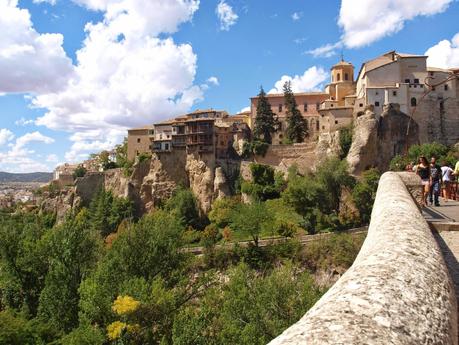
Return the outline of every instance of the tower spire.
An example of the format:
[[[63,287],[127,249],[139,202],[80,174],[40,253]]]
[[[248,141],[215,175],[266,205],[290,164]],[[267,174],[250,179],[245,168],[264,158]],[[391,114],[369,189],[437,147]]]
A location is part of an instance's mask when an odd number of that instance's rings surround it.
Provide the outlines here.
[[[341,50],[341,62],[344,62],[344,59],[343,50]]]

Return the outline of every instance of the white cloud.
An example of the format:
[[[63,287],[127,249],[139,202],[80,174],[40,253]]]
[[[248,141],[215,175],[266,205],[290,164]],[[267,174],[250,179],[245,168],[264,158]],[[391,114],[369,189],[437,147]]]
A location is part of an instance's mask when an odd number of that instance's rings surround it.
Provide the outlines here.
[[[220,22],[220,29],[226,31],[228,31],[230,28],[232,26],[237,22],[238,16],[233,10],[231,6],[227,4],[224,0],[221,0],[217,6],[216,11],[218,18]]]
[[[459,33],[457,33],[452,39],[451,41],[447,40],[443,40],[439,42],[439,43],[428,49],[425,53],[428,57],[427,61],[427,65],[432,67],[447,68],[459,68]]]
[[[219,85],[219,81],[217,77],[213,76],[209,78],[208,77],[207,81],[209,84],[213,84],[213,85],[217,86]]]
[[[86,37],[82,44],[82,48],[76,52],[76,65],[72,65],[62,48],[62,34],[38,34],[33,28],[28,11],[19,8],[16,0],[0,0],[0,76],[0,92],[32,92],[31,102],[34,107],[47,110],[45,114],[34,121],[38,125],[74,133],[71,137],[72,145],[65,157],[70,160],[85,158],[88,153],[110,148],[122,140],[127,128],[152,123],[189,111],[192,106],[203,98],[203,93],[210,85],[194,85],[197,66],[197,58],[190,44],[176,44],[173,39],[163,35],[176,32],[181,24],[190,20],[199,6],[199,0],[73,0],[89,9],[103,12],[103,20],[85,25]],[[29,124],[29,120],[21,119],[16,124],[21,125]],[[217,79],[209,78],[208,83],[216,86]],[[9,16],[3,16],[5,7]],[[94,131],[98,131],[97,137],[91,135]],[[13,59],[18,66],[12,64]]]
[[[367,0],[363,1],[359,0],[342,0],[338,21],[343,33],[339,42],[335,43],[330,43],[307,52],[316,57],[327,57],[335,55],[337,49],[343,46],[350,48],[357,48],[369,45],[374,42],[383,38],[394,34],[403,29],[405,22],[413,19],[419,16],[428,16],[437,14],[445,11],[454,0]]]
[[[303,12],[294,12],[291,17],[292,17],[293,22],[294,21],[297,21],[301,19],[303,15]]]
[[[73,72],[72,62],[67,56],[62,46],[64,37],[60,34],[39,34],[33,27],[28,10],[17,7],[17,0],[0,0],[0,76],[0,92],[8,93],[15,92],[25,92],[40,93],[54,91],[62,87]]]
[[[323,57],[327,58],[336,55],[336,49],[342,47],[342,42],[338,42],[334,44],[327,44],[323,46],[307,51],[306,50],[306,54],[309,54],[314,56],[315,57]]]
[[[252,107],[248,106],[243,108],[238,112],[241,113],[247,112],[251,110],[251,108]]]
[[[23,117],[19,118],[21,119],[15,121],[15,125],[20,126],[25,126],[30,125],[34,123],[34,120],[30,119],[26,119]]]
[[[39,4],[42,3],[49,3],[51,5],[55,5],[57,1],[55,0],[33,0],[33,3]]]
[[[2,146],[6,144],[8,142],[14,139],[14,134],[9,130],[5,128],[1,128],[3,129],[0,129],[0,146]]]
[[[54,163],[58,162],[58,160],[59,160],[57,155],[55,154],[49,154],[46,159],[47,162]]]
[[[21,137],[17,138],[14,144],[8,144],[9,150],[5,151],[0,151],[0,170],[9,171],[29,172],[38,171],[49,171],[53,168],[39,160],[32,158],[34,155],[38,158],[34,150],[28,148],[29,144],[33,142],[39,142],[47,144],[53,143],[54,139],[44,135],[37,131],[35,132],[27,133]]]
[[[270,90],[269,93],[283,93],[283,86],[286,81],[291,81],[292,92],[297,92],[320,91],[322,88],[322,84],[327,80],[329,75],[322,67],[312,66],[303,73],[303,75],[296,75],[292,77],[287,75],[282,76],[281,79],[276,82],[273,89]]]
[[[368,0],[364,1],[358,0],[342,0],[338,23],[343,30],[342,42],[349,48],[355,48],[368,45],[382,38],[393,34],[399,31],[403,28],[405,22],[419,16],[427,16],[436,14],[444,11],[453,0]]]

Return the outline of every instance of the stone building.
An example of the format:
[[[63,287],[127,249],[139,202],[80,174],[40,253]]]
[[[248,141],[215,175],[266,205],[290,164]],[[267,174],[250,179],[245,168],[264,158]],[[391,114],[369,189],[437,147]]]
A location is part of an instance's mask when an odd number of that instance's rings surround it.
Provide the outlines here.
[[[319,110],[322,102],[323,102],[329,98],[328,94],[324,92],[310,92],[306,93],[295,93],[294,95],[298,108],[303,116],[307,120],[309,135],[312,138],[317,138],[320,131],[320,117]],[[273,134],[272,141],[273,144],[280,144],[283,142],[287,125],[287,113],[284,102],[285,102],[283,94],[266,94],[272,110],[277,117],[280,123],[280,127],[278,131]],[[258,96],[251,98],[251,109],[250,122],[253,126],[255,122],[256,114],[256,110],[258,103]]]
[[[459,73],[455,70],[432,68],[426,65],[427,56],[420,55],[404,54],[392,51],[363,63],[358,75],[356,85],[356,97],[354,107],[354,114],[362,113],[367,106],[372,105],[376,116],[380,116],[385,105],[394,104],[399,104],[402,112],[410,116],[419,126],[419,141],[422,143],[436,141],[446,144],[453,144],[459,140],[459,110],[458,83]]]
[[[151,141],[153,137],[154,133],[154,126],[146,126],[140,128],[130,129],[128,130],[127,155],[129,160],[133,161],[139,154],[149,152],[151,151]]]

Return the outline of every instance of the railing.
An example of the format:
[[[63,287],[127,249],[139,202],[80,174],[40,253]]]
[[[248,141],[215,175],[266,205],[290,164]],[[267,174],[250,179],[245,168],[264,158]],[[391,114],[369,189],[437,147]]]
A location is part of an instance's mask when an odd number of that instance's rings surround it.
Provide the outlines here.
[[[375,201],[367,237],[353,265],[321,299],[307,312],[303,318],[270,343],[270,345],[317,344],[323,345],[332,344],[401,344],[457,344],[457,303],[453,285],[440,251],[427,224],[398,173],[388,172],[381,177]]]

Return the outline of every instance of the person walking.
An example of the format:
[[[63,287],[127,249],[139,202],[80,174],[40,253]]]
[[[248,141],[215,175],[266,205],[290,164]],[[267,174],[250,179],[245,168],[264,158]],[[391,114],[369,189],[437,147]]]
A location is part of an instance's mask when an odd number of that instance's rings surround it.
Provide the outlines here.
[[[453,170],[446,162],[444,159],[441,164],[441,172],[443,183],[444,188],[443,191],[443,196],[446,203],[451,197],[452,182],[454,181]]]
[[[430,181],[429,196],[429,200],[431,205],[433,204],[436,206],[440,206],[439,202],[439,198],[441,189],[442,178],[441,167],[436,162],[436,158],[432,156],[430,166]]]
[[[415,172],[421,179],[423,187],[422,204],[422,206],[427,206],[427,198],[429,194],[430,186],[430,167],[428,162],[425,156],[421,156],[419,159],[419,163],[415,166]]]

